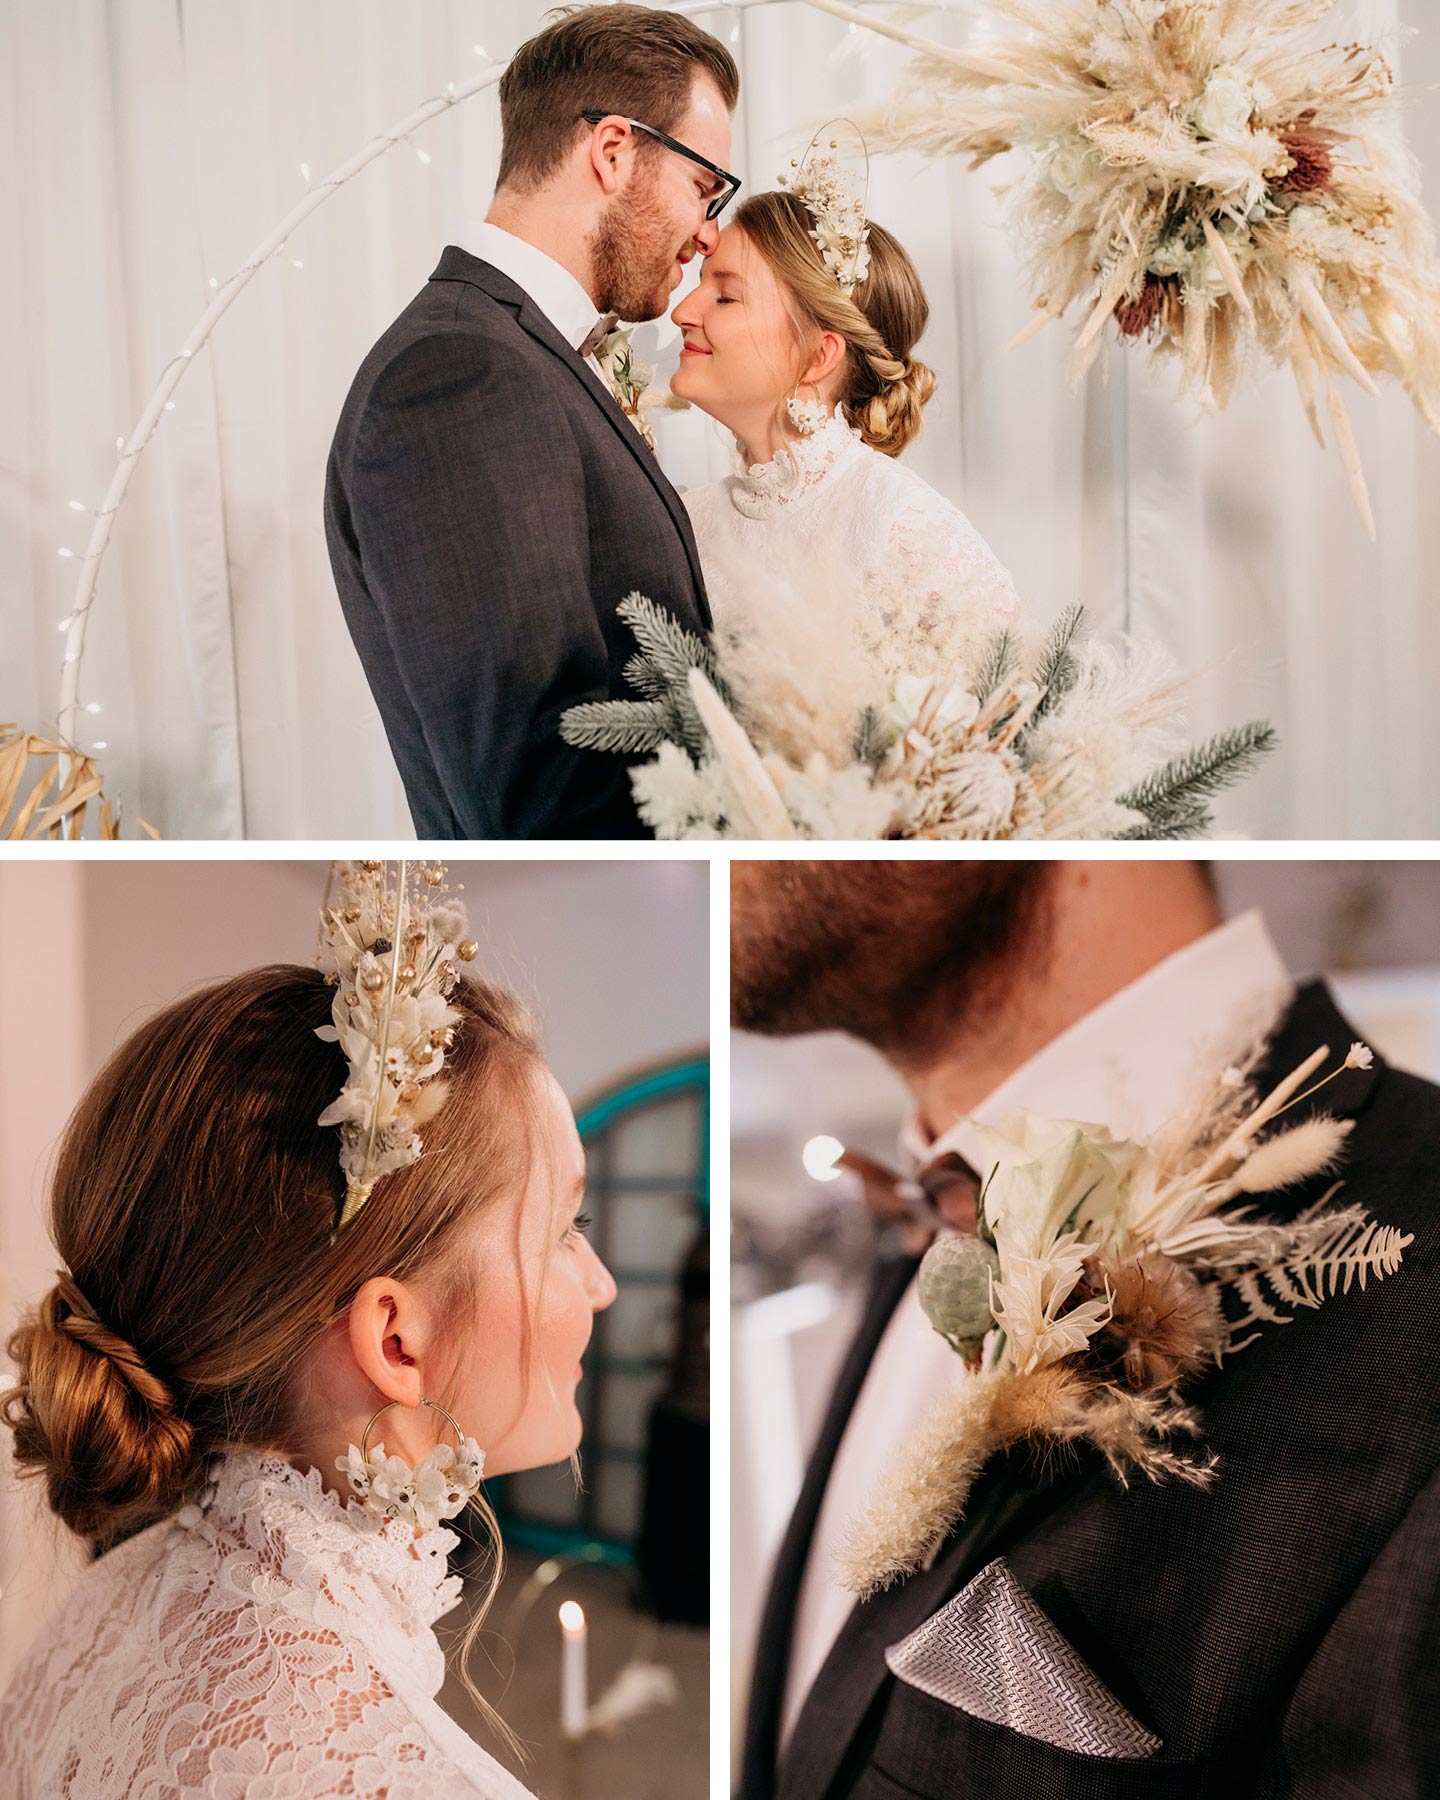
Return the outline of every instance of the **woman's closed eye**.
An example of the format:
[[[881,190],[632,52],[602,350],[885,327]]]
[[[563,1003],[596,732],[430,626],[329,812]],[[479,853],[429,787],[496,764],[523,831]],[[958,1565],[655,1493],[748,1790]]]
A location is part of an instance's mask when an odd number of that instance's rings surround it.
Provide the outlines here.
[[[564,1234],[564,1242],[578,1242],[588,1231],[592,1223],[592,1215],[583,1212],[577,1214]]]

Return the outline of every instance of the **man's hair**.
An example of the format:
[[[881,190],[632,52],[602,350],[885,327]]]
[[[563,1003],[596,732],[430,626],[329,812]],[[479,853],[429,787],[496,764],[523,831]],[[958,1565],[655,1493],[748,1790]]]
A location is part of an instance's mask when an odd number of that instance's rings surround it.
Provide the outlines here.
[[[672,132],[688,109],[696,69],[709,76],[732,113],[738,101],[739,75],[733,58],[718,40],[685,17],[636,5],[620,4],[571,9],[517,50],[499,83],[503,146],[496,186],[532,192],[557,171],[575,144],[584,112],[595,108],[640,120],[658,130]]]

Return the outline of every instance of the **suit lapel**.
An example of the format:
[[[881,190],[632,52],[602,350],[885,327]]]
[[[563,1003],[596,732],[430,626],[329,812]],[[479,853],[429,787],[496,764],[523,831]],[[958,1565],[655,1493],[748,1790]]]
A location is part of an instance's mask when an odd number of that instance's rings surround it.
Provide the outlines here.
[[[776,1779],[775,1755],[794,1611],[824,1490],[845,1427],[886,1324],[917,1263],[907,1260],[903,1280],[879,1283],[844,1369],[777,1566],[758,1651],[741,1800],[825,1800],[889,1675],[883,1651],[919,1626],[984,1567],[1090,1482],[1109,1479],[1100,1457],[1085,1449],[1076,1461],[1037,1472],[1023,1448],[997,1458],[975,1484],[965,1519],[932,1566],[852,1610],[802,1706]],[[1271,1087],[1324,1043],[1341,1059],[1355,1035],[1321,982],[1303,986],[1277,1028],[1256,1078],[1257,1089]],[[1315,1097],[1286,1115],[1289,1124],[1321,1111],[1352,1118],[1364,1110],[1383,1066],[1378,1061],[1368,1070],[1347,1070]],[[1291,1203],[1284,1194],[1266,1197],[1265,1210],[1279,1216],[1306,1197],[1302,1188]]]
[[[479,289],[514,313],[520,328],[558,360],[572,374],[639,465],[665,505],[681,537],[692,574],[702,620],[707,631],[712,627],[699,556],[686,507],[654,456],[607,387],[595,377],[573,346],[569,345],[539,307],[520,286],[497,269],[456,246],[447,246],[431,281],[463,281]]]

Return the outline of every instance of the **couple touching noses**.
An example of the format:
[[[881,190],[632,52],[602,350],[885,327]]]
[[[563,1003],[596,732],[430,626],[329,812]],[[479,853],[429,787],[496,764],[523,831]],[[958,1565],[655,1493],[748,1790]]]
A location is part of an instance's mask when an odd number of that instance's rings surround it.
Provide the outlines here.
[[[503,151],[488,216],[445,248],[432,277],[366,355],[345,402],[327,466],[325,522],[335,584],[422,838],[643,836],[623,759],[562,741],[559,721],[569,708],[625,697],[635,638],[617,608],[641,592],[697,637],[765,643],[765,597],[778,566],[842,565],[860,580],[903,573],[907,616],[877,602],[863,628],[887,675],[900,675],[1015,614],[1011,580],[967,519],[896,458],[916,434],[936,377],[913,353],[929,311],[915,266],[889,232],[855,213],[842,257],[826,227],[825,200],[783,186],[739,201],[730,130],[740,79],[727,48],[688,19],[624,3],[570,12],[519,48],[499,84]],[[684,338],[670,390],[735,434],[731,475],[678,494],[637,424],[638,402],[610,333],[670,311]],[[674,295],[697,257],[700,282],[675,305]]]

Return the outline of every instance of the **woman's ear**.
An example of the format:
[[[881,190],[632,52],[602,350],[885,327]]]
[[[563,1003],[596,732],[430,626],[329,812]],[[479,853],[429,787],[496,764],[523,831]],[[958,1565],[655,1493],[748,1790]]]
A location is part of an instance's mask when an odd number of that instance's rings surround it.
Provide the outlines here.
[[[427,1390],[423,1380],[426,1347],[425,1320],[413,1288],[395,1279],[371,1278],[359,1288],[349,1312],[347,1329],[351,1351],[359,1371],[385,1399],[416,1407]]]
[[[847,346],[844,335],[832,330],[822,332],[819,343],[809,365],[799,379],[802,386],[819,386],[838,369],[846,356]]]

